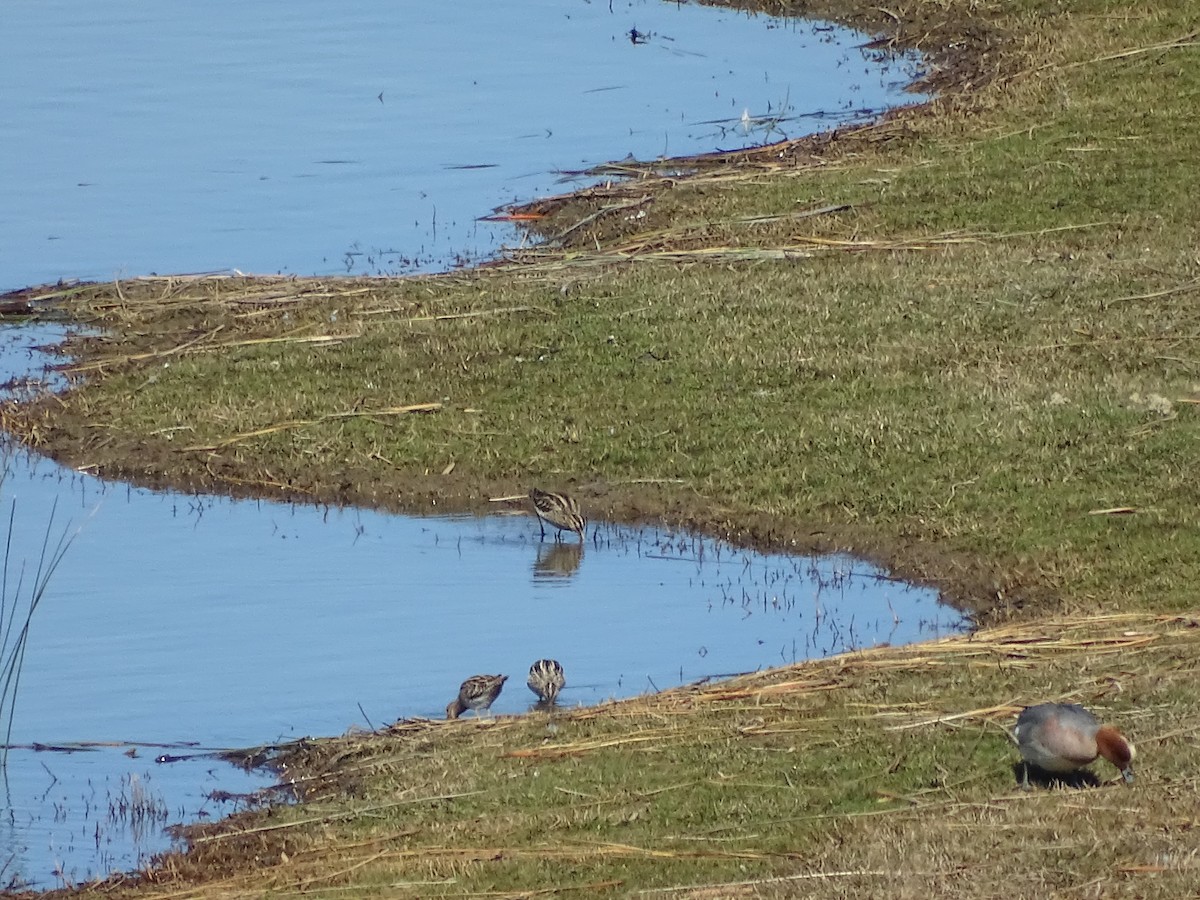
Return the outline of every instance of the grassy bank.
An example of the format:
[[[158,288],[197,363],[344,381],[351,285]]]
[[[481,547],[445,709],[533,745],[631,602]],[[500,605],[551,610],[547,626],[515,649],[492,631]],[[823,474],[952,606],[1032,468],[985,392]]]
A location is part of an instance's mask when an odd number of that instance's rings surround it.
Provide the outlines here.
[[[699,165],[693,179],[654,177],[549,205],[541,230],[562,239],[508,267],[438,278],[383,281],[206,278],[145,280],[64,290],[63,304],[106,334],[78,343],[78,389],[37,406],[4,408],[4,426],[75,466],[143,481],[410,508],[484,508],[487,497],[544,482],[572,489],[594,516],[676,522],[775,547],[848,548],[938,586],[992,624],[1014,619],[1039,651],[897,651],[772,674],[744,689],[668,698],[547,721],[417,728],[392,738],[317,750],[304,769],[326,770],[325,753],[347,753],[321,805],[276,813],[289,827],[209,843],[232,848],[177,862],[171,896],[300,891],[427,895],[482,890],[598,892],[797,876],[714,893],[990,896],[1003,890],[1177,896],[1200,888],[1186,833],[1194,825],[1186,750],[1200,722],[1189,621],[1200,562],[1195,471],[1200,331],[1200,48],[1183,5],[1090,3],[905,3],[852,15],[934,51],[941,99],[868,128]],[[1152,750],[1136,789],[1014,799],[1000,722],[1016,703],[1069,694],[1103,704]],[[974,711],[953,723],[918,725],[927,718]],[[1060,618],[1105,613],[1090,625]],[[586,752],[543,751],[594,742]]]
[[[169,896],[245,896],[258,894],[516,896],[537,894],[687,896],[1044,896],[1103,883],[1103,896],[1189,895],[1200,882],[1187,830],[1194,827],[1196,778],[1190,767],[1200,632],[1194,619],[1121,616],[1014,626],[916,648],[879,650],[694,690],[560,716],[531,715],[488,722],[413,722],[385,738],[317,745],[301,762],[314,797],[307,804],[201,838],[193,858],[175,860],[168,882],[199,880],[204,887]],[[1130,790],[1115,783],[1115,769],[1099,770],[1110,784],[1088,792],[1015,791],[1014,752],[1003,733],[1022,698],[1063,685],[1145,737],[1140,753],[1150,761]]]
[[[387,735],[319,742],[291,759],[307,802],[193,830],[195,847],[136,888],[106,887],[101,893],[154,898],[530,896],[787,897],[1191,896],[1200,886],[1194,839],[1197,781],[1193,763],[1195,734],[1200,725],[1194,687],[1200,674],[1200,623],[1194,618],[1128,614],[1015,625],[911,648],[875,650],[709,686],[563,714],[403,724]],[[1088,790],[1018,790],[1013,769],[1017,755],[1004,734],[1021,702],[1051,696],[1084,701],[1140,738],[1137,782],[1127,789],[1112,768],[1097,768],[1107,784]]]
[[[68,298],[73,313],[112,330],[79,346],[86,383],[63,400],[5,413],[5,425],[74,465],[137,479],[391,505],[468,507],[539,481],[574,487],[594,513],[624,520],[650,515],[779,546],[850,547],[912,577],[930,579],[976,610],[1004,613],[1023,606],[1184,608],[1198,557],[1179,528],[1193,522],[1197,491],[1185,465],[1196,439],[1197,325],[1195,51],[1183,14],[1079,4],[1072,14],[984,7],[996,55],[990,83],[861,132],[728,161],[689,181],[651,179],[617,191],[648,198],[636,223],[619,211],[571,234],[585,249],[559,250],[495,272],[396,282],[163,279],[79,289]],[[559,232],[581,218],[581,203],[564,204],[544,227]],[[592,209],[628,202],[609,191],[588,198]],[[436,413],[393,413],[395,407],[439,403]],[[942,14],[916,3],[909,13],[929,19]]]

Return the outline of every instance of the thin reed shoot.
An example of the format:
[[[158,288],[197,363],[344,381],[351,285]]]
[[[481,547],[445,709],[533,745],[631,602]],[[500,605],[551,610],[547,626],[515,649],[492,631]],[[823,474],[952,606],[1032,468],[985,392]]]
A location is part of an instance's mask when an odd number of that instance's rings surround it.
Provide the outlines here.
[[[51,508],[44,531],[36,568],[31,574],[27,572],[25,560],[18,562],[13,558],[13,542],[17,526],[17,502],[15,498],[10,502],[5,539],[3,564],[0,568],[0,719],[5,725],[5,738],[0,753],[0,770],[6,769],[16,711],[22,668],[25,660],[33,618],[45,595],[51,579],[77,534],[67,523],[54,539],[57,498]]]

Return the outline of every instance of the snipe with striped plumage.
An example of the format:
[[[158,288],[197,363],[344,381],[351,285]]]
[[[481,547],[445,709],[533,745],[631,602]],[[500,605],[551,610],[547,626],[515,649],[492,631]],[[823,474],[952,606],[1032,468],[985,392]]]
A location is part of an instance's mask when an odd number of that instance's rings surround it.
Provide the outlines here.
[[[586,521],[576,500],[568,495],[534,488],[528,492],[539,522],[543,539],[545,535],[545,523],[550,524],[560,531],[568,531],[577,534],[582,543],[586,526]]]
[[[465,680],[461,685],[457,696],[446,708],[447,719],[456,719],[468,709],[474,710],[478,715],[489,710],[492,704],[499,695],[508,676],[504,675],[475,675]]]
[[[554,659],[539,659],[531,666],[527,681],[528,687],[539,697],[539,702],[548,705],[554,704],[565,683],[565,677],[562,665]]]

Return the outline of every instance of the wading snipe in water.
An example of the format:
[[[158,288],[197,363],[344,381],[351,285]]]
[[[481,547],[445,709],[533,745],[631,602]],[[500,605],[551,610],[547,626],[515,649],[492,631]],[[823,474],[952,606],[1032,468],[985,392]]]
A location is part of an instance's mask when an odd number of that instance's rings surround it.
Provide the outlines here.
[[[1114,727],[1101,724],[1092,713],[1077,704],[1044,703],[1023,709],[1019,716],[1013,734],[1025,764],[1021,787],[1029,788],[1029,765],[1044,772],[1059,775],[1073,774],[1102,756],[1117,767],[1126,783],[1134,781],[1132,764],[1135,754],[1134,746]]]
[[[529,493],[544,538],[545,532],[544,523],[549,523],[560,531],[568,531],[576,533],[583,542],[586,520],[580,510],[578,503],[568,495],[532,488]]]
[[[461,685],[457,696],[447,707],[446,712],[448,720],[457,718],[468,709],[475,710],[478,715],[488,710],[500,693],[508,676],[504,675],[476,675],[466,679]]]
[[[528,687],[539,697],[539,701],[547,705],[554,704],[559,693],[565,684],[565,678],[563,668],[558,661],[551,659],[539,659],[530,668],[527,683]]]

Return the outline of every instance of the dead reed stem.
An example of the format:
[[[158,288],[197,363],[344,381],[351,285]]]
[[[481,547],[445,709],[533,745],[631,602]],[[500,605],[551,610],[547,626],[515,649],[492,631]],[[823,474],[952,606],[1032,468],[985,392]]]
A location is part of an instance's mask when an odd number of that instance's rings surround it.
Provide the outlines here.
[[[179,452],[212,452],[253,438],[341,419],[381,416],[393,416],[414,413],[436,412],[444,408],[441,402],[428,402],[399,407],[393,407],[371,410],[359,410],[331,413],[313,419],[299,420],[290,420],[250,431],[237,434],[212,444],[198,445],[180,448]]]

